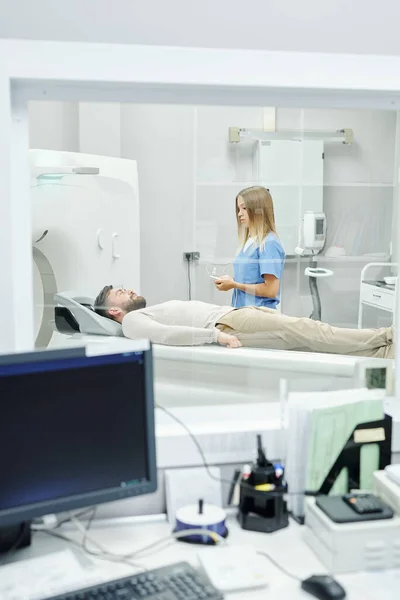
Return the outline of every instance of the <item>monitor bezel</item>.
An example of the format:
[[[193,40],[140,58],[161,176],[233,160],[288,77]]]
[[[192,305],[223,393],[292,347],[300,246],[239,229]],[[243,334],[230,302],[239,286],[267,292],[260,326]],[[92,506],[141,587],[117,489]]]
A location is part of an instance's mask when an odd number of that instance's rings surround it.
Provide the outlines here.
[[[148,480],[131,486],[111,488],[103,490],[43,501],[37,503],[0,510],[0,528],[35,519],[48,514],[54,514],[76,510],[105,503],[112,502],[142,495],[154,493],[157,489],[156,443],[155,436],[155,417],[154,396],[153,363],[151,344],[148,349],[142,350],[144,357],[145,381],[145,402]],[[129,354],[136,355],[137,351],[120,353],[125,357]],[[109,357],[114,362],[117,355],[113,354]],[[62,361],[65,359],[58,357],[55,361]],[[89,360],[96,357],[85,356]]]

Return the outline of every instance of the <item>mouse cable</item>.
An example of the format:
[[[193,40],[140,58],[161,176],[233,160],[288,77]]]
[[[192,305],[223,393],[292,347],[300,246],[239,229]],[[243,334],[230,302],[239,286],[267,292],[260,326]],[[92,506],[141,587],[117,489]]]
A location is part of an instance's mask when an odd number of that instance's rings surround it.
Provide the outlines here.
[[[155,403],[155,407],[161,410],[177,423],[185,430],[196,447],[199,453],[204,467],[209,476],[214,480],[223,483],[229,484],[230,486],[236,482],[234,481],[219,477],[213,474],[210,466],[205,456],[205,454],[199,442],[196,437],[185,423],[171,411],[158,403]],[[286,491],[281,493],[284,495],[295,496],[303,495],[301,496],[318,496],[320,492],[306,491],[296,492]],[[248,485],[251,489],[255,489],[247,483],[243,482],[240,484],[246,487]]]
[[[266,558],[278,569],[287,576],[299,582],[302,582],[302,578],[301,578],[294,574],[288,571],[281,565],[272,558],[269,554],[264,551],[258,550],[256,550],[256,553]]]

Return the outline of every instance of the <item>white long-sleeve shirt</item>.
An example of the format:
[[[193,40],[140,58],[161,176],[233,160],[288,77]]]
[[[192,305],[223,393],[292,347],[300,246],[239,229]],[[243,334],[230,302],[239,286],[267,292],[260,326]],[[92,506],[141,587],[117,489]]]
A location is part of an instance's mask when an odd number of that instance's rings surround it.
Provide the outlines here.
[[[170,301],[155,306],[130,312],[125,315],[122,322],[123,335],[131,339],[147,339],[156,344],[187,346],[202,345],[217,342],[219,331],[215,326],[221,318],[235,309],[228,306],[219,306],[197,301]]]

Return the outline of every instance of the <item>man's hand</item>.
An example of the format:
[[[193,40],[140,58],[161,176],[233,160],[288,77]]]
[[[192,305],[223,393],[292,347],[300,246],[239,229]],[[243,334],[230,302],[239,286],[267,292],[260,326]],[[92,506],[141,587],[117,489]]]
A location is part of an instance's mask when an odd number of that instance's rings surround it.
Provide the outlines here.
[[[220,345],[225,346],[229,348],[238,348],[242,346],[241,342],[239,341],[237,337],[221,332],[220,332],[218,336],[218,340],[217,340]]]
[[[215,285],[218,290],[221,291],[228,291],[234,288],[235,286],[235,282],[233,278],[229,276],[223,276],[215,281]]]

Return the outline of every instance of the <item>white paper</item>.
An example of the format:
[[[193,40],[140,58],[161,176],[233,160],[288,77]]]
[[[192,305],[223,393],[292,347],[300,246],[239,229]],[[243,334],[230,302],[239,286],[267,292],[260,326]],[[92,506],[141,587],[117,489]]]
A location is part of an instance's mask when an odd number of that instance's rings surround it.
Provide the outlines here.
[[[365,401],[381,401],[383,407],[383,390],[350,389],[350,390],[290,393],[288,397],[288,430],[285,475],[291,493],[307,489],[307,482],[311,468],[315,468],[320,457],[309,457],[309,447],[313,414],[327,410],[332,407],[347,406],[356,403],[362,403],[365,408]],[[294,515],[301,517],[304,513],[304,495],[291,495],[288,500],[288,506]],[[320,430],[320,434],[328,452],[331,440],[336,441],[335,422],[331,422],[329,429]]]
[[[0,600],[37,600],[82,588],[93,583],[93,573],[89,572],[83,568],[71,550],[67,549],[40,557],[21,561],[5,565],[0,567]]]

